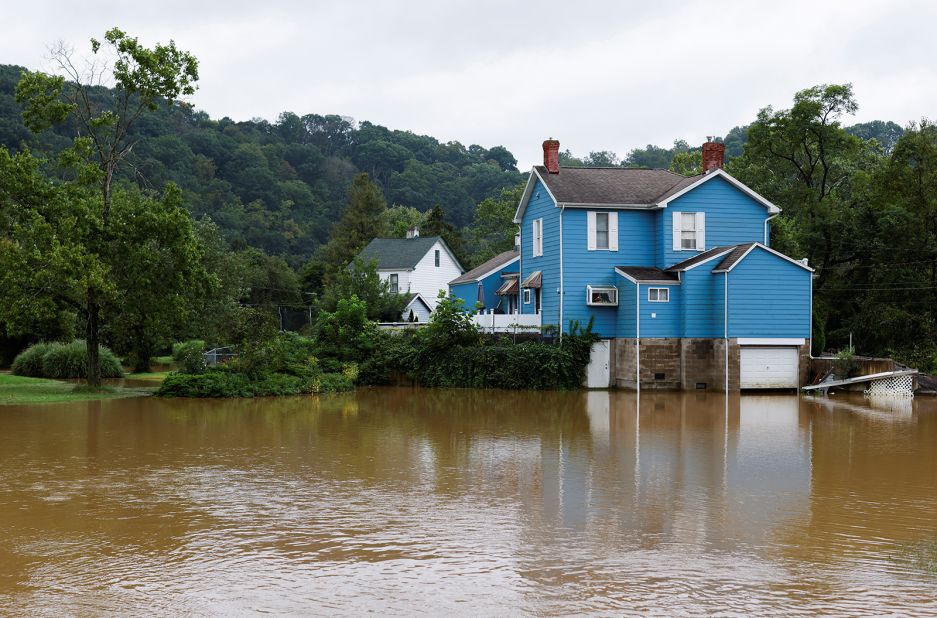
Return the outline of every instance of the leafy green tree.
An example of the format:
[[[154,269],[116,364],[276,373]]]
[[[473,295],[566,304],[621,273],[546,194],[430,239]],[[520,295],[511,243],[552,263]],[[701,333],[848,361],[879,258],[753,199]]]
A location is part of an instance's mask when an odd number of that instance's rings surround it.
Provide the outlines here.
[[[404,238],[409,228],[415,227],[424,230],[425,214],[412,207],[400,205],[394,205],[386,210],[384,214],[385,223],[385,227],[389,236],[396,238]]]
[[[697,175],[702,173],[702,151],[700,148],[676,153],[670,163],[669,170],[682,175],[689,176]]]
[[[330,283],[325,287],[320,302],[320,311],[335,312],[340,300],[355,297],[365,304],[368,320],[392,322],[400,321],[401,315],[408,300],[407,295],[391,293],[389,281],[381,279],[377,271],[377,265],[375,261],[366,262],[356,257],[349,267],[338,271]]]
[[[511,250],[514,246],[517,227],[513,220],[515,212],[526,185],[521,184],[511,189],[505,189],[498,198],[487,198],[478,204],[473,222],[465,231],[466,245],[472,249],[469,258],[469,266],[476,266],[502,252]]]
[[[461,262],[467,261],[461,235],[461,232],[454,226],[446,220],[444,211],[441,206],[437,205],[428,212],[424,224],[424,229],[421,229],[421,235],[426,236],[440,236],[446,243],[459,260]]]
[[[365,174],[359,174],[355,178],[349,191],[349,203],[341,218],[332,228],[328,243],[320,248],[304,269],[303,277],[308,287],[317,288],[327,281],[337,271],[346,267],[358,253],[374,238],[384,236],[386,232],[385,219],[386,203],[380,188]]]
[[[113,316],[106,325],[107,337],[119,352],[130,354],[135,372],[149,371],[149,360],[159,349],[167,347],[183,331],[192,314],[188,300],[193,293],[201,296],[210,295],[216,282],[204,269],[199,245],[190,217],[182,206],[181,190],[170,184],[159,201],[143,194],[139,190],[117,191],[114,195],[107,251],[108,278],[116,291],[102,304],[106,314]]]
[[[119,168],[126,160],[137,141],[129,135],[131,128],[144,114],[157,110],[160,104],[172,105],[181,97],[193,94],[198,76],[197,60],[190,54],[177,49],[173,41],[166,45],[158,44],[150,50],[118,28],[111,28],[104,37],[107,50],[114,56],[111,64],[105,60],[101,42],[91,39],[92,60],[86,64],[88,71],[79,68],[80,62],[73,59],[70,49],[61,44],[52,50],[52,59],[68,78],[40,73],[25,73],[17,86],[17,101],[23,105],[24,123],[35,133],[71,118],[80,126],[80,135],[66,154],[66,160],[77,169],[77,178],[82,184],[95,183],[99,188],[101,201],[99,207],[89,200],[82,201],[98,222],[92,237],[87,238],[89,251],[101,250],[97,246],[109,234],[114,178]],[[83,309],[87,316],[86,336],[89,370],[88,381],[93,387],[101,384],[98,357],[102,299],[113,287],[104,277],[87,279]],[[116,99],[107,109],[95,104],[90,91],[108,75],[114,79]],[[100,208],[99,214],[91,212]]]

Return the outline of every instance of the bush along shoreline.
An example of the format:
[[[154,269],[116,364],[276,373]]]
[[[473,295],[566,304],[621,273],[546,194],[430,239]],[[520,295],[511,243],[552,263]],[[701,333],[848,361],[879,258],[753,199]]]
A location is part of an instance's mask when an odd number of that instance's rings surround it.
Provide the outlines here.
[[[390,385],[402,376],[424,387],[493,388],[521,390],[580,389],[594,340],[591,322],[584,328],[574,321],[561,341],[512,343],[507,337],[493,341],[482,336],[457,299],[441,297],[429,324],[415,331],[383,331],[369,319],[366,304],[354,296],[338,301],[335,312],[321,312],[312,338],[290,333],[276,333],[265,316],[245,312],[235,358],[223,365],[205,367],[201,340],[175,345],[174,354],[182,369],[167,376],[156,394],[165,397],[247,397],[313,394],[353,390],[358,385]]]
[[[11,366],[11,373],[16,376],[53,379],[85,379],[88,375],[87,353],[85,340],[76,340],[69,343],[38,343],[31,346],[16,356]],[[124,376],[120,361],[107,347],[99,346],[99,362],[102,378],[120,378]]]

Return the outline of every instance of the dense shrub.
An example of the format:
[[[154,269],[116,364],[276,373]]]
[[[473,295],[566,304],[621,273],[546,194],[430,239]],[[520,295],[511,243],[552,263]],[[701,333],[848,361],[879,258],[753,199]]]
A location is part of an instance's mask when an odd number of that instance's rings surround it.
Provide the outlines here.
[[[252,376],[227,368],[215,368],[200,374],[172,373],[166,377],[157,393],[162,396],[173,397],[227,398],[232,397],[280,396],[343,391],[350,390],[354,387],[353,383],[341,374],[324,374],[306,378],[283,373],[269,373]]]
[[[52,346],[61,344],[38,343],[29,347],[14,358],[11,368],[11,372],[15,375],[31,377],[42,377],[42,359]]]
[[[205,341],[197,339],[181,342],[177,342],[172,345],[172,359],[180,363],[184,361],[184,357],[188,351],[194,349],[202,353],[205,349],[206,345]]]
[[[468,328],[457,325],[460,335],[454,336],[451,331],[427,328],[417,334],[405,333],[386,334],[380,340],[369,357],[360,366],[358,383],[378,385],[392,383],[395,373],[404,375],[424,386],[519,389],[575,389],[582,385],[585,369],[590,359],[591,347],[596,337],[591,331],[591,322],[584,330],[574,321],[570,326],[570,334],[564,337],[561,343],[529,342],[515,344],[508,339],[486,344]]]
[[[87,364],[86,343],[82,340],[76,340],[68,344],[54,343],[33,345],[18,356],[14,361],[12,369],[13,373],[18,375],[59,379],[74,378],[87,378]],[[118,378],[124,376],[120,361],[108,348],[101,346],[99,350],[99,360],[102,378]]]

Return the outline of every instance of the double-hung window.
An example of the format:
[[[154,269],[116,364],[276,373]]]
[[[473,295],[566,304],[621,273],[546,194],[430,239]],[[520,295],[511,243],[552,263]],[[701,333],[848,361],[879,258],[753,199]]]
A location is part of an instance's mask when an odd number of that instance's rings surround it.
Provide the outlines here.
[[[543,218],[533,220],[532,225],[532,239],[533,243],[532,252],[533,257],[543,256]]]
[[[399,293],[399,285],[398,274],[393,273],[389,275],[390,287],[390,291],[393,295]]]
[[[684,250],[689,250],[700,251],[705,250],[705,213],[699,212],[678,212],[674,211],[672,216],[673,228],[673,249],[677,251]]]
[[[618,251],[618,212],[599,211],[601,212],[588,211],[587,214],[587,222],[588,250],[593,251]]]

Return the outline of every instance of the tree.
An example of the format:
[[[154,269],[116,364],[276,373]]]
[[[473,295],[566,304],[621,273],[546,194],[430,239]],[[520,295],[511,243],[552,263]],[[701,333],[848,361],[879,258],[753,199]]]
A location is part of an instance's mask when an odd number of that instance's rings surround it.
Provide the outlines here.
[[[408,299],[407,295],[391,293],[389,281],[381,279],[377,271],[376,261],[365,262],[356,257],[349,267],[338,271],[324,290],[319,305],[321,311],[332,312],[336,310],[340,300],[355,297],[365,304],[368,319],[372,320],[392,322],[399,321]]]
[[[77,180],[83,184],[91,182],[98,184],[101,200],[99,206],[90,201],[84,201],[89,210],[100,209],[99,226],[88,240],[89,250],[94,252],[109,233],[114,176],[139,140],[130,136],[131,127],[146,113],[156,111],[161,103],[171,105],[184,96],[193,94],[198,77],[198,64],[193,55],[177,49],[173,41],[167,45],[157,44],[150,50],[116,27],[105,33],[105,53],[99,40],[91,39],[92,59],[85,70],[79,69],[70,49],[60,45],[52,50],[52,59],[67,77],[47,75],[39,72],[25,73],[17,86],[16,98],[23,106],[24,123],[35,133],[71,118],[78,124],[80,131],[67,155],[67,160],[77,171]],[[85,292],[84,311],[87,317],[86,334],[90,385],[97,387],[101,384],[98,356],[102,298],[112,288],[107,281],[89,280]],[[104,79],[109,66],[116,99],[107,106],[99,105],[92,96],[92,89]],[[113,54],[112,64],[103,56]]]
[[[326,282],[340,269],[347,267],[357,253],[373,239],[386,235],[384,214],[386,210],[386,203],[380,188],[365,174],[359,174],[354,180],[348,192],[348,206],[339,221],[332,227],[328,243],[320,248],[304,269],[303,277],[308,287],[319,287]]]
[[[477,206],[473,222],[465,231],[466,244],[471,248],[468,265],[476,266],[502,252],[511,250],[514,246],[518,228],[513,219],[525,187],[523,183],[511,189],[504,189],[498,199],[488,197]]]
[[[676,153],[670,163],[669,170],[673,172],[687,176],[697,175],[702,173],[702,151],[700,148]]]
[[[451,224],[445,219],[445,214],[441,206],[437,205],[428,212],[424,224],[424,229],[420,231],[423,236],[440,236],[446,243],[459,260],[461,262],[465,260],[465,253],[460,232]]]
[[[409,229],[414,227],[419,228],[424,228],[425,215],[415,208],[401,205],[394,205],[386,210],[384,214],[385,223],[385,227],[389,236],[396,238],[403,238]]]
[[[216,282],[203,267],[201,250],[189,216],[182,205],[181,191],[171,184],[158,201],[136,189],[115,191],[106,258],[109,278],[117,292],[102,300],[102,308],[112,317],[105,327],[107,337],[119,353],[129,353],[135,372],[149,371],[149,360],[161,348],[167,347],[184,328],[192,315],[190,297],[211,295]]]

